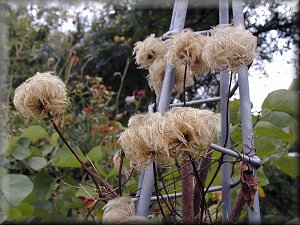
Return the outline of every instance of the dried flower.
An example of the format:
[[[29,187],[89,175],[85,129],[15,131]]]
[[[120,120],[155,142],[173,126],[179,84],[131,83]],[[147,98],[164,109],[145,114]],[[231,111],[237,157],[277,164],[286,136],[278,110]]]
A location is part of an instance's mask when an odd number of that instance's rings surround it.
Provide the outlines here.
[[[190,65],[190,72],[192,76],[204,75],[209,73],[210,71],[210,70],[209,66],[205,62],[202,57],[203,51],[204,46],[209,38],[205,36],[201,35],[197,35],[199,36],[195,36],[194,41],[192,44],[191,51],[192,49],[191,54],[195,55],[195,59],[194,63]]]
[[[158,57],[149,68],[149,75],[147,76],[148,82],[150,87],[155,91],[156,95],[160,95],[166,67],[166,61],[163,57]],[[179,94],[183,92],[183,87],[184,77],[185,67],[186,66],[182,65],[178,67],[177,66],[176,71],[174,83],[174,92],[179,93]],[[186,85],[184,86],[188,87],[192,86],[194,83],[193,77],[188,75],[190,74],[189,70],[187,70],[186,81]]]
[[[183,65],[193,65],[196,59],[196,53],[195,49],[196,45],[194,44],[195,40],[195,36],[192,31],[191,29],[183,29],[179,34],[175,34],[172,38],[172,43],[171,47],[167,53],[167,56],[166,54],[168,64],[177,67]]]
[[[163,115],[159,113],[151,113],[137,114],[130,118],[127,129],[121,134],[119,141],[126,156],[130,161],[130,165],[138,170],[145,169],[151,162],[155,161],[159,163],[169,163],[171,159],[177,156],[184,151],[188,151],[194,153],[194,149],[191,145],[197,145],[198,149],[204,149],[208,147],[215,136],[216,130],[215,120],[211,111],[207,110],[201,110],[188,107],[177,107],[170,110]]]
[[[117,198],[109,201],[103,208],[103,210],[104,210],[102,223],[104,224],[117,223],[124,222],[122,221],[130,216],[135,215],[135,209],[134,204],[129,197],[121,197],[121,198]]]
[[[242,65],[246,65],[250,64],[253,60],[255,56],[255,51],[257,44],[257,38],[254,36],[243,27],[241,26],[235,27],[228,25],[220,25],[212,29],[211,34],[204,47],[203,52],[203,59],[213,72],[217,72],[225,66],[229,66],[230,70],[237,71]]]
[[[209,110],[201,110],[189,107],[174,107],[164,114],[166,118],[165,123],[166,125],[163,131],[167,134],[172,134],[173,139],[177,140],[178,143],[182,143],[186,148],[183,150],[191,151],[192,149],[191,145],[196,144],[199,149],[203,149],[207,148],[211,144],[214,137],[217,131],[214,117],[213,116],[213,112]],[[176,136],[176,138],[173,137]]]
[[[152,222],[141,216],[136,216],[135,213],[135,208],[134,204],[129,197],[121,197],[109,201],[103,208],[104,212],[103,215],[102,224],[142,224],[146,223],[149,224]]]
[[[13,102],[17,110],[22,116],[27,117],[32,117],[37,119],[41,119],[46,117],[50,114],[51,116],[56,117],[62,115],[69,103],[67,96],[67,90],[65,85],[58,77],[53,75],[52,72],[46,72],[44,73],[38,73],[24,82],[16,89]]]
[[[148,68],[154,61],[157,57],[162,57],[166,54],[167,50],[166,42],[165,42],[158,38],[156,38],[154,34],[152,34],[143,41],[139,41],[135,43],[135,46],[133,50],[133,54],[136,54],[136,63],[142,68]]]

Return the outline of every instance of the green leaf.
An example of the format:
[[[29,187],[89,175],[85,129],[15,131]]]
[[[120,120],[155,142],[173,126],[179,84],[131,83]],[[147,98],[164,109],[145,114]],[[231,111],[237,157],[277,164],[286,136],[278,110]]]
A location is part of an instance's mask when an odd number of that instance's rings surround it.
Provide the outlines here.
[[[33,182],[34,184],[33,193],[38,197],[41,199],[46,199],[47,197],[47,195],[50,189],[52,184],[55,180],[55,178],[51,176],[47,173],[44,171],[42,171],[37,174],[36,175]]]
[[[21,203],[16,207],[21,213],[23,218],[24,217],[28,217],[32,215],[34,211],[34,207],[31,204],[27,203]]]
[[[269,122],[278,127],[283,128],[287,128],[285,127],[292,128],[296,131],[299,125],[299,124],[296,119],[289,114],[285,112],[274,111],[270,113],[260,120]]]
[[[296,103],[298,102],[298,95],[296,91],[291,90],[279,89],[281,90],[276,90],[268,94],[263,103],[262,106],[263,111],[266,112],[271,110],[274,111],[278,111],[285,112],[297,118],[297,113],[298,108]]]
[[[33,189],[33,184],[30,179],[26,176],[21,174],[9,174],[3,177],[2,177],[0,186],[3,194],[8,202],[12,205],[17,205],[31,193]]]
[[[5,215],[10,218],[14,220],[17,220],[21,218],[22,216],[22,212],[21,214],[20,210],[15,207],[9,206],[11,207],[9,207],[5,209],[4,210]]]
[[[234,125],[238,124],[240,121],[240,101],[239,99],[235,99],[232,101],[230,101],[230,122]]]
[[[7,138],[5,138],[2,136],[0,136],[0,156],[5,153],[6,150],[8,146],[8,142]]]
[[[238,124],[234,126],[231,126],[230,130],[231,129],[230,133],[231,132],[230,136],[232,141],[235,143],[243,142],[242,141],[242,130],[240,125]]]
[[[51,202],[44,200],[37,200],[32,203],[33,207],[34,205],[34,210],[33,215],[40,217],[46,217],[52,212],[53,208]]]
[[[285,223],[284,225],[296,225],[300,224],[300,218],[299,217],[295,217],[297,218],[294,218]]]
[[[276,126],[269,122],[265,121],[260,121],[256,124],[254,132],[255,136],[263,136],[276,137],[284,141],[290,141],[295,140],[295,136],[289,134],[284,131],[280,128]]]
[[[18,141],[19,144],[25,147],[29,147],[29,146],[31,142],[28,138],[20,138]]]
[[[26,165],[33,169],[34,170],[38,171],[39,170],[43,168],[47,165],[47,160],[45,158],[41,157],[40,157],[35,156],[30,158],[26,161]]]
[[[25,137],[27,138],[33,143],[40,139],[44,138],[50,141],[50,138],[47,132],[42,127],[37,125],[33,125],[25,129],[21,135],[21,137]]]
[[[269,184],[269,180],[265,174],[263,170],[263,168],[259,168],[256,172],[257,173],[257,177],[259,181],[259,186],[265,186]]]
[[[67,175],[66,175],[61,178],[61,179],[64,184],[70,186],[78,186],[79,184],[79,182],[72,177]]]
[[[51,136],[50,141],[51,145],[55,146],[58,145],[59,136],[57,132],[54,132]]]
[[[299,91],[299,90],[300,79],[299,78],[295,78],[295,80],[294,78],[289,87],[289,89],[297,91]]]
[[[42,151],[44,156],[48,154],[54,149],[53,146],[47,144],[43,144],[40,148]]]
[[[273,161],[271,165],[276,166],[280,169],[285,173],[290,176],[294,178],[298,176],[299,176],[299,159],[296,157],[283,156],[281,157],[275,161]]]
[[[81,167],[81,165],[80,163],[67,147],[64,145],[56,155],[52,159],[52,163],[54,166],[61,167],[77,167],[77,168]],[[75,150],[80,158],[84,163],[88,160],[87,159],[80,150],[81,149],[75,148]]]
[[[77,190],[75,196],[77,197],[82,196],[86,198],[92,198],[92,197],[96,199],[98,195],[94,188],[93,189],[94,184],[92,183],[89,184],[91,185],[83,185],[84,189],[82,188],[78,189],[78,192]]]
[[[26,147],[21,145],[15,145],[12,149],[11,154],[14,158],[18,160],[22,160],[30,156],[31,154],[30,150]]]
[[[18,140],[21,138],[17,137],[10,137],[8,140],[7,147],[5,151],[5,156],[9,156],[10,155],[13,148],[17,145],[18,145]]]
[[[105,150],[105,147],[100,145],[98,146],[97,146],[93,148],[89,151],[87,155],[88,155],[89,158],[93,161],[98,161],[102,160],[104,156],[103,151],[104,148]]]
[[[31,146],[29,147],[31,151],[31,156],[37,156],[42,157],[43,156],[43,152],[38,148],[34,146]]]
[[[260,157],[264,157],[272,155],[277,149],[275,144],[267,137],[261,137],[255,140],[255,148],[258,156]]]

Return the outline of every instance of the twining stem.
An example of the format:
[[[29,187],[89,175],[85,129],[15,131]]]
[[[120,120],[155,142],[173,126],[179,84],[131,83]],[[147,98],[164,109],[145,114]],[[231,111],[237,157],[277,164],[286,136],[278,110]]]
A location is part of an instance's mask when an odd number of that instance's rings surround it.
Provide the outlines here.
[[[120,75],[121,79],[121,81],[119,89],[117,93],[116,100],[116,115],[118,114],[119,108],[118,103],[119,105],[119,100],[120,96],[123,86],[125,78],[127,74],[127,73],[131,60],[130,58],[127,58],[126,64],[124,69],[123,74],[117,73]]]
[[[185,65],[184,77],[183,84],[183,107],[186,107],[186,94],[185,96],[186,89],[185,91],[186,87],[186,83],[187,69],[187,65]]]
[[[246,203],[246,202],[243,196],[243,192],[241,188],[232,209],[227,219],[226,225],[227,224],[236,224]]]
[[[52,119],[50,115],[50,120],[54,128],[68,148],[80,163],[85,171],[90,175],[93,181],[94,182],[97,189],[98,190],[100,190],[100,187],[94,175],[90,170],[83,162],[75,151],[69,144],[66,140],[63,135],[60,131],[55,122],[53,118]]]
[[[87,214],[81,222],[82,225],[87,219],[93,210],[94,210],[100,199],[98,199],[95,203],[93,207],[89,210]]]
[[[120,161],[119,172],[119,176],[118,180],[119,182],[119,195],[122,196],[122,185],[121,176],[123,163],[125,154],[123,150],[121,150],[120,155]]]
[[[199,216],[206,206],[207,205],[205,200],[204,191],[204,187],[206,182],[207,176],[210,166],[210,159],[209,159],[212,155],[212,151],[210,151],[205,155],[209,157],[207,159],[206,157],[201,159],[199,167],[200,167],[199,172],[197,170],[196,166],[191,157],[190,158],[193,168],[196,180],[196,183],[194,193],[194,212],[196,216],[196,221],[194,222],[200,222],[200,220]]]
[[[193,174],[193,168],[190,162],[189,156],[187,152],[183,152],[182,156],[183,158],[181,164],[182,190],[182,223],[185,224],[193,224],[194,222],[194,188],[192,172]],[[185,175],[190,174],[190,177]],[[187,167],[186,164],[190,164]]]
[[[176,209],[173,205],[168,193],[167,188],[166,189],[164,181],[163,179],[159,180],[161,181],[163,188],[167,196],[167,198],[170,204],[172,209],[171,210],[167,203],[164,199],[165,198],[161,198],[163,199],[165,204],[168,208],[170,212],[174,217],[176,213],[179,217],[180,216],[176,211]],[[160,172],[159,169],[158,172]],[[175,188],[174,188],[175,190],[177,189]],[[176,197],[176,194],[175,195]]]
[[[158,204],[163,217],[164,219],[165,217],[165,216],[164,212],[160,203],[159,192],[157,183],[157,179],[156,168],[155,162],[152,163],[154,175],[154,181],[155,191],[157,199]]]

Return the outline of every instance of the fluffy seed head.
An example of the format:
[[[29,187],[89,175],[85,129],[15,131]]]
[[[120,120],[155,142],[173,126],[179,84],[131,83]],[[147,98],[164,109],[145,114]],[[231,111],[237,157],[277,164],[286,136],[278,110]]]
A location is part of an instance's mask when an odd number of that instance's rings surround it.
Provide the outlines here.
[[[220,25],[212,29],[211,35],[207,41],[204,47],[203,52],[203,59],[213,72],[217,72],[222,69],[222,66],[229,66],[230,70],[235,72],[243,65],[247,65],[251,63],[255,56],[255,50],[257,46],[257,38],[250,33],[241,26],[235,27],[228,25]]]
[[[192,150],[191,145],[196,144],[199,149],[205,149],[211,144],[214,137],[216,133],[216,129],[215,120],[213,116],[213,112],[208,110],[201,110],[189,107],[174,107],[168,111],[165,115],[166,118],[165,123],[169,125],[163,130],[167,133],[173,133],[177,137],[177,141],[182,143],[190,151]]]
[[[165,42],[158,38],[156,38],[154,34],[152,34],[143,41],[136,42],[132,53],[136,55],[136,63],[142,68],[148,68],[154,61],[157,57],[162,57],[166,54],[167,50],[166,42]]]
[[[56,117],[60,116],[65,110],[69,103],[67,96],[67,90],[65,85],[58,77],[53,75],[53,73],[49,72],[43,73],[37,73],[32,77],[28,79],[19,86],[15,91],[13,102],[17,110],[22,116],[26,117],[30,117],[40,119],[47,117],[49,113],[51,116]]]
[[[179,34],[175,34],[172,38],[172,43],[171,47],[168,52],[166,57],[167,57],[168,64],[175,66],[187,65],[191,65],[195,62],[196,58],[195,49],[192,49],[196,47],[193,44],[195,40],[195,35],[193,34],[191,29],[183,29]]]
[[[171,109],[163,115],[159,113],[147,113],[134,115],[129,121],[128,127],[121,135],[119,141],[125,153],[125,155],[130,161],[131,166],[138,170],[146,168],[151,162],[155,161],[159,163],[169,163],[171,159],[177,156],[184,151],[188,151],[194,153],[193,145],[197,145],[197,149],[206,149],[212,141],[216,132],[216,126],[212,111],[207,110],[203,110],[187,107],[177,107]]]
[[[150,87],[155,91],[156,95],[160,95],[166,67],[167,62],[166,62],[165,58],[159,57],[153,63],[149,68],[149,75],[147,76],[148,82]],[[185,69],[185,65],[180,65],[182,66],[176,67],[176,71],[174,83],[174,92],[179,93],[179,94],[183,92],[184,75]],[[190,75],[190,71],[191,70],[187,69],[186,81],[186,85],[184,86],[188,87],[192,86],[194,83],[193,77]]]
[[[150,221],[143,217],[135,215],[135,208],[134,204],[129,197],[120,197],[109,201],[103,208],[104,211],[103,216],[102,224],[151,224],[151,221]]]
[[[129,197],[121,197],[109,201],[103,208],[103,210],[104,210],[102,223],[104,224],[119,223],[131,216],[135,215],[135,209],[134,204]]]

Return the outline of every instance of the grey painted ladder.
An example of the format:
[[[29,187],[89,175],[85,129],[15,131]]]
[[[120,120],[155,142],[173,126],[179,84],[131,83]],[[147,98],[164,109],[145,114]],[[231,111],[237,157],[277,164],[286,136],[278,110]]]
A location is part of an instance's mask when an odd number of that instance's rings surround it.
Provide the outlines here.
[[[220,101],[221,107],[221,141],[225,148],[212,143],[211,148],[224,154],[224,160],[228,160],[232,157],[245,160],[257,168],[262,165],[262,161],[256,156],[254,146],[250,98],[249,94],[248,71],[247,66],[242,66],[238,72],[238,81],[229,93],[231,97],[239,86],[241,119],[243,144],[243,154],[239,154],[228,148],[230,142],[225,143],[225,137],[227,126],[226,121],[230,122],[230,118],[226,119],[226,114],[229,83],[229,71],[222,71],[220,74],[220,96],[211,98],[187,102],[187,106],[195,105],[208,102]],[[152,196],[154,184],[154,174],[152,164],[141,173],[139,183],[139,187],[137,195],[138,197],[133,200],[136,201],[136,214],[142,216],[148,216],[151,202],[156,200],[156,196]],[[231,189],[239,184],[240,180],[232,182],[230,176],[230,163],[223,163],[222,168],[222,186],[218,186],[209,188],[208,192],[222,190],[222,223],[226,223],[227,217],[231,210]],[[161,96],[157,96],[158,111],[162,113],[166,112],[171,107],[180,106],[184,103],[170,104],[176,68],[170,65],[166,65],[165,74],[162,87]],[[171,22],[169,31],[164,34],[163,38],[179,33],[184,27],[185,20],[188,6],[188,0],[175,0],[173,10]],[[244,26],[243,9],[242,0],[232,0],[232,5],[234,26]],[[249,224],[261,224],[258,194],[256,191],[254,202],[254,208],[255,212],[248,208]],[[227,24],[229,21],[229,5],[228,0],[219,0],[219,24]],[[149,105],[149,112],[153,112],[153,105]],[[175,196],[180,197],[180,192]],[[173,197],[173,195],[161,197]]]

